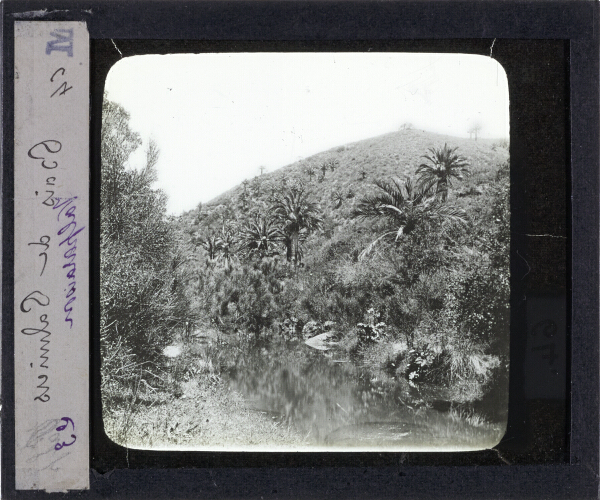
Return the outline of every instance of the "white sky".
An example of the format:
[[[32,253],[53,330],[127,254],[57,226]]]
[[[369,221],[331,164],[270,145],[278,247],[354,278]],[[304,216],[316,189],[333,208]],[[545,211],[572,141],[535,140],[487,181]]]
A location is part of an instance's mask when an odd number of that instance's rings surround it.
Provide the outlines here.
[[[141,135],[145,145],[151,137],[157,142],[161,153],[157,166],[159,179],[156,186],[168,193],[168,213],[178,214],[212,198],[259,173],[258,166],[266,166],[268,172],[332,147],[398,130],[403,123],[410,122],[415,128],[467,138],[467,129],[477,121],[482,127],[479,137],[509,138],[508,87],[505,72],[495,60],[485,56],[443,54],[352,53],[244,53],[240,54],[148,55],[124,58],[110,70],[106,84],[108,98],[122,105],[131,115],[130,127]],[[141,150],[130,159],[132,166],[141,165],[145,158]]]

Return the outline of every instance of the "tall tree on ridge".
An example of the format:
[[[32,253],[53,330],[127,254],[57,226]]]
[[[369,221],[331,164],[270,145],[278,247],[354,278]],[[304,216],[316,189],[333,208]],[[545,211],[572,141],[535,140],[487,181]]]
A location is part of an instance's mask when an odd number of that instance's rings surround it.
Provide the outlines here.
[[[418,167],[416,171],[419,187],[428,190],[436,186],[436,193],[440,196],[442,201],[446,201],[448,197],[449,188],[452,187],[452,178],[462,180],[464,175],[469,173],[469,164],[465,158],[455,153],[459,147],[449,148],[446,143],[442,148],[429,148],[430,154],[421,156],[429,161],[429,163],[423,163]]]
[[[317,205],[309,200],[308,196],[303,186],[294,186],[285,190],[279,197],[274,204],[272,209],[274,215],[281,223],[285,239],[287,261],[293,262],[296,267],[301,261],[302,255],[300,245],[301,237],[312,231],[322,227],[322,222]]]

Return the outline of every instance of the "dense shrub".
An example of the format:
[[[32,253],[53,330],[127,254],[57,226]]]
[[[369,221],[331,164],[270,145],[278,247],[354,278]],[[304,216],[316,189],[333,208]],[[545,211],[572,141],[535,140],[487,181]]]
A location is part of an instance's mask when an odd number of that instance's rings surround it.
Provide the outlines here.
[[[491,345],[492,353],[508,353],[508,340],[510,325],[510,310],[509,306],[510,284],[509,265],[510,261],[509,246],[510,242],[509,221],[508,187],[499,185],[495,187],[490,211],[477,229],[480,248],[475,250],[463,259],[462,266],[451,273],[448,299],[450,309],[449,313],[463,332],[472,338]]]
[[[129,156],[140,146],[140,137],[129,128],[129,116],[123,108],[105,98],[103,105],[101,209],[101,252],[100,256],[101,296],[100,325],[101,329],[102,371],[104,377],[132,377],[140,366],[150,369],[149,363],[165,345],[171,342],[174,332],[188,317],[188,301],[184,293],[184,284],[181,274],[182,257],[174,224],[166,217],[166,199],[164,194],[151,187],[156,179],[155,167],[159,154],[157,146],[150,142],[145,165],[138,169],[128,167]]]

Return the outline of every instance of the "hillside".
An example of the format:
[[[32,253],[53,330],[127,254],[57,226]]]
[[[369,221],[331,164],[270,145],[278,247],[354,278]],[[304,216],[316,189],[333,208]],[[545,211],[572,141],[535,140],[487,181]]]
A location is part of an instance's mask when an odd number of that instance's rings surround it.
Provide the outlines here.
[[[495,170],[508,159],[507,145],[499,141],[484,139],[473,140],[437,134],[419,130],[403,130],[336,147],[248,180],[247,187],[249,202],[266,204],[270,194],[285,183],[295,180],[301,180],[310,192],[312,200],[319,204],[325,215],[339,221],[341,217],[346,218],[358,199],[365,193],[373,190],[372,181],[393,177],[403,180],[408,176],[414,176],[416,168],[424,161],[422,157],[431,147],[440,147],[447,143],[449,147],[458,147],[457,153],[467,158],[470,165],[471,174],[465,181],[456,185],[457,197],[474,189],[481,191],[492,180]],[[235,206],[245,188],[240,184],[203,205],[202,213],[210,219],[210,215],[227,206]],[[180,219],[187,232],[198,230],[198,208],[181,214]],[[323,164],[331,161],[336,162],[335,171],[327,170],[324,179],[320,168]],[[336,210],[337,201],[332,201],[332,193],[339,192],[346,198]],[[314,167],[315,173],[312,178],[305,172],[308,166]],[[469,205],[469,200],[461,200],[460,205]]]
[[[405,130],[337,147],[249,180],[178,218],[167,217],[163,192],[151,188],[154,178],[152,154],[144,171],[126,170],[124,162],[132,149],[121,142],[103,150],[101,330],[103,414],[107,431],[121,444],[134,447],[209,446],[220,450],[224,443],[283,445],[289,450],[305,446],[361,446],[413,451],[424,444],[440,449],[489,449],[499,442],[507,422],[510,315],[510,222],[508,150],[501,142],[465,140],[412,130]],[[119,126],[111,136],[136,138],[126,126],[129,115],[110,101],[104,107],[105,130]]]

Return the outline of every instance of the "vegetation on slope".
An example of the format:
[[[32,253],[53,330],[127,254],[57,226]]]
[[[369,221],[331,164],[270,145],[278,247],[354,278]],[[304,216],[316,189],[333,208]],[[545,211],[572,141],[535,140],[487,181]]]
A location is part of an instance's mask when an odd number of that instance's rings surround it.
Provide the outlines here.
[[[508,373],[509,293],[509,173],[507,145],[483,140],[464,140],[408,129],[329,150],[249,181],[177,218],[166,217],[163,193],[151,188],[158,151],[154,145],[148,151],[146,165],[140,170],[125,169],[127,158],[139,145],[139,137],[129,129],[127,113],[118,105],[105,100],[102,157],[101,298],[102,386],[106,415],[113,415],[113,430],[131,429],[122,407],[142,404],[142,394],[180,398],[190,383],[234,408],[238,397],[229,393],[221,377],[249,361],[256,346],[268,339],[279,343],[275,353],[297,348],[285,340],[315,337],[337,347],[338,356],[361,370],[349,369],[346,376],[368,377],[393,383],[437,387],[450,403],[480,402],[488,419],[499,422],[505,417]],[[186,340],[191,330],[217,332],[218,342],[211,342],[210,356],[200,366],[198,357],[185,354],[186,364],[166,362],[160,353],[165,346],[182,343],[186,354],[194,344]],[[253,421],[259,428],[270,429],[266,422]]]
[[[336,337],[355,358],[368,359],[374,369],[386,370],[392,376],[457,386],[457,400],[480,399],[498,377],[506,378],[508,357],[509,235],[508,150],[494,142],[461,140],[413,130],[403,131],[336,148],[250,181],[180,217],[180,229],[186,233],[188,245],[189,289],[198,323],[207,322],[227,333],[252,332],[256,338],[280,333],[299,336],[320,332],[324,323],[335,322]],[[203,250],[227,226],[234,239],[235,266],[223,267]],[[306,216],[282,206],[295,196],[302,196]],[[297,223],[296,252],[292,253],[284,224]],[[306,217],[313,223],[302,225]]]

